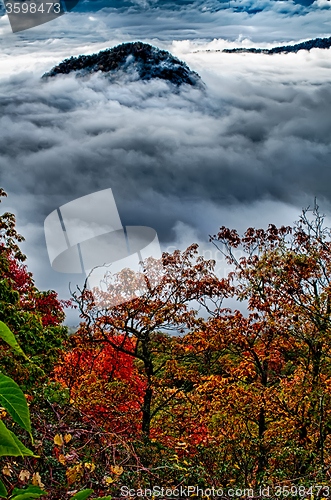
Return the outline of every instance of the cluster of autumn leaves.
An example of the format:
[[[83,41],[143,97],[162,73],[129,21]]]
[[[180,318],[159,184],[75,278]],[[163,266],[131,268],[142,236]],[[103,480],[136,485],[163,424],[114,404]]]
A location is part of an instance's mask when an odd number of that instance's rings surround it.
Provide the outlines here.
[[[79,431],[55,432],[51,461],[56,460],[57,481],[62,487],[76,491],[88,481],[89,488],[96,484],[108,493],[118,494],[122,485],[136,488],[153,483],[169,487],[181,484],[197,484],[207,487],[274,485],[290,481],[324,484],[329,480],[331,457],[331,234],[316,206],[311,210],[306,210],[292,228],[269,226],[268,230],[249,228],[242,237],[236,231],[223,227],[210,240],[224,256],[232,270],[224,279],[215,274],[215,262],[200,257],[197,245],[191,245],[186,251],[163,254],[162,263],[150,259],[146,266],[156,277],[153,287],[146,277],[143,295],[114,307],[107,307],[107,292],[103,291],[102,299],[95,303],[99,291],[90,292],[86,286],[73,293],[72,304],[80,310],[82,321],[76,333],[66,337],[61,329],[62,310],[51,294],[34,312],[27,308],[26,296],[41,297],[31,286],[23,287],[18,248],[8,235],[8,217],[2,221],[3,260],[16,262],[17,266],[2,264],[2,272],[6,285],[0,291],[0,319],[7,320],[23,344],[31,345],[19,318],[23,314],[36,330],[37,319],[42,327],[47,354],[42,359],[42,373],[32,369],[27,361],[3,362],[6,372],[25,386],[35,412],[36,431],[42,434],[42,405],[28,383],[27,374],[32,372],[36,384],[48,391],[54,418],[53,429],[67,418],[72,428],[93,425],[98,432],[75,452]],[[140,284],[144,278],[127,269],[108,280],[109,295],[118,297],[127,292],[127,283]],[[43,475],[26,467],[21,469],[25,481],[46,482]],[[96,439],[99,432],[111,435],[115,444],[109,457],[106,446]],[[10,478],[11,463],[6,461],[1,471]],[[235,308],[228,308],[229,299],[238,301]],[[38,362],[31,348],[29,359]],[[2,351],[4,360],[8,350],[4,345]],[[20,298],[10,296],[18,290]]]
[[[31,478],[31,473],[27,470],[26,469],[22,469],[19,473],[18,477],[19,481],[23,484],[25,484],[31,479],[32,484],[41,488],[43,488],[44,484],[42,483],[40,474],[37,472],[33,473],[32,477]],[[10,478],[12,477],[13,471],[11,464],[7,463],[2,469],[2,474]],[[17,462],[13,461],[14,465],[18,465]]]
[[[66,469],[66,474],[68,486],[70,486],[80,481],[84,474],[84,469],[91,473],[95,472],[96,466],[94,462],[80,462]],[[70,442],[72,438],[71,434],[56,434],[54,438],[54,444],[56,445],[55,452],[55,456],[57,456],[59,463],[65,466],[72,461],[75,456],[68,454],[58,453],[60,450],[64,451],[64,446]],[[116,476],[120,476],[123,472],[124,468],[117,465],[113,466],[111,464],[110,469],[111,473]],[[111,484],[115,480],[110,476],[105,476],[103,479],[103,483],[107,485]]]

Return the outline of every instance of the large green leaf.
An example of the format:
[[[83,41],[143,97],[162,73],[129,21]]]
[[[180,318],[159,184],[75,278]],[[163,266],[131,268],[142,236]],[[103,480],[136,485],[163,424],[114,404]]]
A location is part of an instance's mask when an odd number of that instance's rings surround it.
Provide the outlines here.
[[[23,456],[32,456],[36,458],[39,458],[39,455],[35,455],[32,451],[24,446],[24,445],[17,437],[13,432],[9,431],[17,447],[20,449],[22,457]],[[0,442],[1,444],[1,440]]]
[[[17,352],[21,354],[23,356],[28,360],[28,358],[23,351],[19,345],[14,335],[11,331],[7,326],[6,324],[1,321],[0,322],[0,338],[6,342],[9,345]]]
[[[28,500],[38,498],[47,493],[41,489],[37,486],[29,485],[27,488],[23,489],[14,488],[12,495],[9,500]]]
[[[36,456],[31,450],[27,449],[24,445],[15,435],[15,434],[8,430],[1,419],[0,421],[0,456]]]
[[[90,496],[94,491],[95,490],[89,489],[85,489],[87,490],[83,490],[77,493],[72,497],[71,496],[70,500],[85,500],[89,498]],[[104,497],[99,497],[94,500],[111,500],[111,496],[108,496]]]
[[[72,497],[71,496],[70,500],[85,500],[89,498],[90,496],[94,491],[95,490],[89,489],[85,489],[87,490],[83,490],[77,493]],[[112,500],[112,498],[111,496],[107,496],[105,497],[99,497],[94,500]]]
[[[71,496],[70,500],[85,500],[95,491],[92,489],[86,489],[76,493],[72,498]]]
[[[0,373],[0,403],[8,412],[16,423],[18,424],[29,433],[32,439],[31,430],[31,424],[29,415],[29,411],[25,396],[22,391],[16,383],[10,378]]]
[[[6,488],[2,481],[0,479],[0,497],[3,498],[7,498],[7,493],[8,493]]]

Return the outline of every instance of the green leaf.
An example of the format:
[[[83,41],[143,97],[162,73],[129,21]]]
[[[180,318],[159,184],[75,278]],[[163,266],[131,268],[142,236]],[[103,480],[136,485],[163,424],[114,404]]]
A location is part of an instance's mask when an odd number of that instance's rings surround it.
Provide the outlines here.
[[[6,498],[8,493],[6,488],[2,481],[0,479],[0,497],[2,498]]]
[[[9,431],[17,447],[21,450],[22,456],[31,456],[37,458],[39,458],[39,455],[35,455],[31,450],[25,447],[25,446],[17,437],[13,432]]]
[[[7,326],[6,324],[1,321],[0,322],[0,338],[6,342],[9,345],[17,352],[22,355],[25,359],[29,360],[29,359],[25,354],[19,345],[14,335],[11,331]]]
[[[29,485],[27,488],[23,489],[14,488],[12,495],[9,500],[27,500],[41,497],[43,495],[48,494],[37,486]]]
[[[99,497],[93,500],[111,500],[112,497],[109,495],[110,496],[103,497]]]
[[[15,436],[15,434],[8,430],[2,421],[0,419],[0,456],[31,456],[36,457],[32,451],[26,448],[22,442]]]
[[[0,402],[2,406],[6,409],[13,419],[13,420],[29,433],[32,440],[31,429],[31,425],[28,406],[24,395],[22,391],[16,383],[10,378],[0,373]]]
[[[70,500],[75,500],[73,499],[80,500],[85,500],[95,491],[91,489],[85,489],[87,490],[83,490],[77,493],[72,497],[71,496]]]

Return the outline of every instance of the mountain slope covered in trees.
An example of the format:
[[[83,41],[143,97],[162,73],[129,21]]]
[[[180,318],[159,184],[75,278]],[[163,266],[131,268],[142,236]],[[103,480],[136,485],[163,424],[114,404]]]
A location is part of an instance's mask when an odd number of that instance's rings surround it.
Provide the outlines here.
[[[123,73],[141,80],[149,80],[157,78],[168,81],[176,85],[187,84],[193,86],[202,86],[201,77],[195,72],[191,71],[189,67],[183,62],[173,56],[168,52],[141,42],[136,42],[132,43],[125,43],[110,49],[105,50],[96,54],[73,57],[64,61],[45,74],[43,78],[52,77],[61,74],[68,74],[74,72],[81,75],[91,74],[99,71],[103,73],[107,73],[114,80]]]
[[[230,53],[261,53],[265,54],[292,53],[296,53],[301,50],[305,50],[308,51],[314,48],[325,49],[329,49],[331,46],[331,37],[327,38],[318,38],[302,42],[297,44],[275,47],[270,49],[250,48],[243,48],[225,49],[221,52]]]

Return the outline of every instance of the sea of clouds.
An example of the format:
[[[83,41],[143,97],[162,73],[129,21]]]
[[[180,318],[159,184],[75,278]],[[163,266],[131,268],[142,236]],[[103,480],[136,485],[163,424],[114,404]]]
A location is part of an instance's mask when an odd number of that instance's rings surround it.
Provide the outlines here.
[[[29,269],[34,273],[38,287],[57,289],[62,297],[68,296],[68,283],[82,283],[83,276],[58,274],[50,268],[43,232],[43,221],[49,213],[66,202],[105,188],[112,188],[123,225],[147,225],[157,230],[163,250],[181,248],[198,240],[207,257],[216,257],[207,236],[216,232],[222,224],[244,231],[247,226],[266,227],[269,223],[290,224],[299,217],[302,208],[313,204],[315,196],[325,214],[330,213],[331,157],[330,133],[331,127],[331,62],[329,50],[302,51],[297,54],[225,54],[219,51],[224,47],[247,46],[267,47],[318,36],[328,36],[330,13],[328,1],[304,5],[290,1],[282,2],[234,0],[229,7],[219,2],[182,2],[177,9],[161,8],[157,2],[135,2],[125,10],[114,7],[89,12],[84,1],[80,11],[70,13],[46,25],[13,35],[10,31],[6,15],[0,19],[0,33],[4,49],[0,56],[0,183],[10,195],[0,208],[16,213],[19,228],[26,238],[23,248],[27,254]],[[183,86],[179,90],[165,81],[135,82],[124,76],[112,85],[104,74],[95,74],[89,78],[76,78],[74,73],[42,81],[41,75],[70,55],[89,54],[124,42],[138,39],[170,51],[199,73],[206,86],[204,90]],[[224,272],[224,263],[217,253],[219,273]]]

